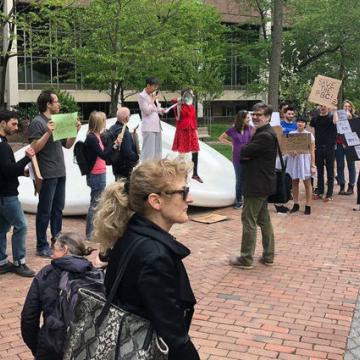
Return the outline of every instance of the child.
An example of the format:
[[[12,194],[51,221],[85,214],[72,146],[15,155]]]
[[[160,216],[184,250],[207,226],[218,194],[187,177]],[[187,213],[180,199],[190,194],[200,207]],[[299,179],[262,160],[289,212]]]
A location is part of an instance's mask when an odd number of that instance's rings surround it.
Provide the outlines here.
[[[242,167],[240,161],[240,152],[243,146],[249,143],[250,139],[254,132],[254,128],[249,125],[250,118],[248,112],[244,110],[240,110],[237,115],[235,119],[234,126],[225,131],[224,133],[219,136],[219,141],[225,144],[232,145],[232,157],[236,178],[236,201],[234,205],[234,209],[240,209],[242,205]]]
[[[292,188],[294,203],[293,207],[290,211],[291,214],[300,210],[299,201],[299,183],[301,179],[304,182],[306,198],[305,211],[304,210],[305,215],[311,215],[311,206],[310,206],[312,194],[311,176],[315,174],[316,165],[315,167],[315,141],[314,137],[309,131],[305,130],[308,119],[304,116],[299,116],[296,121],[297,127],[297,131],[291,131],[290,134],[295,133],[310,133],[311,137],[310,153],[306,154],[291,154],[287,159],[287,171],[292,179]]]

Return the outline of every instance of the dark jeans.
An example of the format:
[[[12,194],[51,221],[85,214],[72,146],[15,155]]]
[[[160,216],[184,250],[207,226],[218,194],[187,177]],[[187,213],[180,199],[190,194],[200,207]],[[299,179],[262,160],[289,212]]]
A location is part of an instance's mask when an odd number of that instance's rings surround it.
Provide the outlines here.
[[[40,251],[49,248],[49,245],[47,241],[47,229],[50,221],[50,228],[52,237],[56,237],[61,232],[62,226],[62,215],[65,203],[65,187],[66,177],[58,177],[60,178],[43,179],[41,190],[39,196],[39,201],[37,209],[36,222],[37,250]]]
[[[344,169],[345,167],[345,149],[342,144],[337,144],[335,155],[336,157],[337,171],[337,175],[339,183],[339,184],[344,185],[345,183]],[[349,174],[349,184],[354,185],[355,183],[356,176],[355,161],[350,161],[346,160]]]
[[[273,262],[274,258],[275,246],[274,234],[270,216],[268,210],[268,206],[267,197],[246,197],[245,195],[241,219],[243,227],[241,249],[241,257],[246,265],[251,265],[253,261],[253,257],[255,252],[257,229],[257,225],[260,227],[262,236],[263,254],[262,256],[266,262]]]
[[[335,152],[335,148],[324,147],[318,146],[315,153],[316,158],[317,174],[318,181],[317,182],[317,192],[320,196],[324,194],[324,167],[326,167],[327,177],[327,191],[326,196],[330,197],[333,195],[334,179],[334,170]]]
[[[90,204],[86,220],[86,236],[88,240],[91,240],[91,236],[93,229],[93,218],[95,213],[95,209],[99,199],[102,193],[106,186],[106,172],[101,174],[89,174],[86,176],[87,184],[91,189],[90,198]]]
[[[242,200],[243,195],[242,186],[242,178],[243,166],[240,164],[233,164],[235,172],[236,180],[236,184],[235,188],[236,192],[236,202],[241,202]]]
[[[6,233],[10,231],[11,226],[13,226],[12,241],[12,249],[14,264],[18,266],[19,265],[25,263],[25,251],[26,253],[25,243],[27,231],[27,222],[22,208],[17,196],[8,196],[4,197],[0,197],[0,265],[3,265],[7,263],[7,257],[6,253],[7,245]]]

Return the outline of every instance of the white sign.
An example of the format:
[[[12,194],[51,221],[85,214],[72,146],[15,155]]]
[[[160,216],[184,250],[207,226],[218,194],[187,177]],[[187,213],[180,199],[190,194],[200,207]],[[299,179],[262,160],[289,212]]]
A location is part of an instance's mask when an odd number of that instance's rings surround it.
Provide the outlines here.
[[[280,126],[280,116],[279,112],[273,112],[271,118],[270,125],[273,126]]]
[[[344,134],[346,141],[348,145],[349,146],[353,146],[360,145],[360,140],[356,132],[352,132],[350,133],[346,133]]]
[[[338,121],[348,121],[347,112],[344,110],[339,110],[337,111],[338,115]]]
[[[340,134],[351,133],[352,131],[348,120],[344,121],[341,121],[337,122],[336,127],[337,125],[337,132]]]

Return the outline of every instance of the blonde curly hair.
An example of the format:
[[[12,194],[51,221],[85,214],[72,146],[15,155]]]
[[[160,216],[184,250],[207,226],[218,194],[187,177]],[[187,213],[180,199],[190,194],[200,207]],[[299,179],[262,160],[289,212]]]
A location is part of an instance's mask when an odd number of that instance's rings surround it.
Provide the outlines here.
[[[138,213],[145,216],[152,209],[147,202],[148,195],[152,193],[160,193],[166,191],[171,185],[176,178],[182,177],[186,178],[193,165],[181,157],[172,160],[168,159],[163,159],[155,161],[146,161],[134,169],[128,182],[124,179],[108,185],[102,194],[99,200],[94,218],[93,241],[100,243],[101,251],[105,251],[113,246],[126,230],[128,222],[134,213]]]

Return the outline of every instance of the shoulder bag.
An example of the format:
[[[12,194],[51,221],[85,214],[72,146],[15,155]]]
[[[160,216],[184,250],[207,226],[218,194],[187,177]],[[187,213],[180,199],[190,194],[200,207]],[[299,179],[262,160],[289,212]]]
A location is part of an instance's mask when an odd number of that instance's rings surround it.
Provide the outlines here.
[[[268,197],[268,202],[271,203],[280,204],[287,203],[291,198],[292,180],[289,174],[286,173],[286,167],[283,158],[281,150],[277,138],[276,139],[276,143],[278,155],[281,163],[281,169],[276,169],[276,192]]]
[[[107,299],[95,293],[85,289],[80,289],[73,322],[70,326],[67,344],[65,351],[64,360],[168,360],[168,347],[161,337],[158,337],[149,320],[143,318],[112,304],[112,303],[124,274],[127,264],[137,248],[145,239],[135,240],[121,257],[117,276]]]

